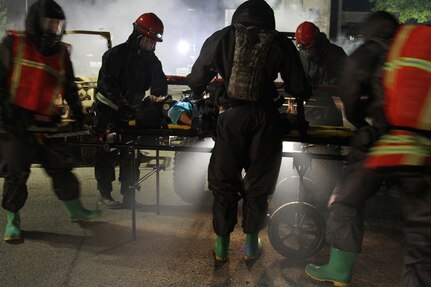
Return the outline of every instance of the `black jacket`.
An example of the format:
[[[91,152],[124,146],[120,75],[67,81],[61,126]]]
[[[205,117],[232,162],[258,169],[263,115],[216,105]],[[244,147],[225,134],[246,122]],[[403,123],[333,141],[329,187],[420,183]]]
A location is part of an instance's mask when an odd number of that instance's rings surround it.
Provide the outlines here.
[[[162,68],[161,62],[153,52],[138,52],[137,41],[138,34],[135,30],[129,37],[127,41],[110,49],[103,55],[102,62],[102,66],[99,72],[97,89],[99,93],[110,100],[121,109],[128,108],[135,109],[144,97],[147,90],[150,90],[150,94],[156,96],[165,96],[167,93],[167,80]],[[96,113],[107,113],[115,117],[119,116],[114,109],[108,107],[100,101],[96,100]]]
[[[311,57],[300,51],[300,57],[306,74],[311,84],[316,85],[321,84],[332,85],[336,85],[338,84],[344,62],[347,56],[343,49],[329,41],[324,33],[320,32],[318,38],[316,47],[317,51],[315,55]]]
[[[263,1],[247,1],[239,6],[233,16],[231,25],[214,33],[204,43],[199,56],[194,64],[191,72],[187,77],[188,84],[192,90],[194,94],[198,96],[202,94],[210,81],[218,74],[223,78],[226,89],[228,86],[232,67],[235,45],[235,29],[234,24],[240,23],[246,26],[254,26],[265,29],[271,30],[275,30],[275,21],[273,10]],[[263,96],[270,100],[277,96],[277,91],[274,84],[279,72],[285,84],[284,89],[290,94],[296,97],[303,98],[309,98],[311,94],[311,90],[306,80],[297,50],[292,42],[280,33],[276,37],[269,51],[266,63],[267,82],[263,84],[266,88],[267,93]],[[221,103],[231,100],[226,97],[218,100]]]
[[[382,88],[382,71],[389,47],[398,25],[393,20],[380,17],[377,11],[364,25],[363,29],[365,37],[364,43],[351,54],[346,61],[340,84],[340,97],[343,103],[347,120],[359,129],[370,124],[366,120],[367,117],[372,120],[372,125],[382,131],[387,128],[388,124],[383,110],[384,100],[384,94]]]

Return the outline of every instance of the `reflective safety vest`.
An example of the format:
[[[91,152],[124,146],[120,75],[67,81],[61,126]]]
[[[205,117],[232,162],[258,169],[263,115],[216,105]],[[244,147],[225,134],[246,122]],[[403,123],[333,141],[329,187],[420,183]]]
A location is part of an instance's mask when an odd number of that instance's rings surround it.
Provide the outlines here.
[[[67,53],[67,49],[65,45],[61,46],[60,52],[50,56],[45,56],[40,53],[36,47],[24,33],[15,31],[8,32],[14,36],[12,55],[12,67],[9,79],[10,103],[28,110],[44,115],[52,116],[56,113],[55,102],[58,97],[64,93],[65,73],[65,66]]]
[[[368,169],[375,169],[395,167],[419,167],[431,164],[431,139],[413,132],[404,130],[391,130],[391,131],[380,137],[378,141],[369,150],[367,159],[365,164]]]
[[[384,69],[383,81],[385,92],[385,114],[393,129],[378,140],[370,150],[365,164],[367,168],[374,169],[394,167],[418,167],[431,164],[431,139],[423,135],[425,131],[428,135],[431,127],[431,27],[416,25],[402,25],[398,31],[391,46]]]
[[[411,25],[403,25],[399,30],[391,46],[387,61],[385,65],[383,78],[384,80],[386,115],[391,125],[396,126],[431,131],[431,26]]]

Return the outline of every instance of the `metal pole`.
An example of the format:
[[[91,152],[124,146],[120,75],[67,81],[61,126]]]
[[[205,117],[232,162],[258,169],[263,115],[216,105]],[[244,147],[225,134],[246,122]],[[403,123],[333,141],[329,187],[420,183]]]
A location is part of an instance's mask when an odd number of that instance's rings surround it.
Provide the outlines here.
[[[28,8],[28,0],[25,0],[25,13],[27,16]]]
[[[136,239],[136,213],[135,198],[136,182],[135,171],[136,165],[137,151],[133,143],[129,148],[129,152],[132,159],[131,162],[131,182],[132,180],[131,186],[128,187],[132,189],[132,240],[135,241]]]
[[[156,152],[156,166],[157,170],[156,177],[156,212],[158,216],[160,213],[160,166],[159,153],[159,149],[157,149]]]

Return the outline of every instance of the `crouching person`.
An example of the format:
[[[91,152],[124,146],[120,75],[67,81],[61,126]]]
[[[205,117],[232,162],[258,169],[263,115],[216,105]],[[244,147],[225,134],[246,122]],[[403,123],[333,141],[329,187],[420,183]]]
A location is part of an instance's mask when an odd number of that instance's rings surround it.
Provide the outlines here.
[[[25,21],[25,32],[10,31],[0,45],[0,120],[1,148],[7,167],[4,183],[3,192],[2,207],[7,211],[7,223],[4,237],[4,241],[12,241],[21,240],[21,223],[19,211],[25,204],[28,194],[26,182],[30,174],[31,163],[40,162],[47,173],[51,177],[54,191],[58,198],[65,203],[68,215],[72,221],[83,220],[92,220],[102,213],[98,210],[92,211],[84,208],[79,198],[80,189],[78,180],[72,172],[73,160],[63,149],[61,145],[43,142],[38,135],[31,132],[31,127],[50,126],[55,126],[60,117],[54,108],[54,101],[59,94],[63,94],[73,112],[77,122],[82,122],[82,110],[74,80],[74,74],[68,51],[65,44],[60,41],[64,32],[65,15],[61,7],[55,2],[51,0],[38,0],[30,8]]]

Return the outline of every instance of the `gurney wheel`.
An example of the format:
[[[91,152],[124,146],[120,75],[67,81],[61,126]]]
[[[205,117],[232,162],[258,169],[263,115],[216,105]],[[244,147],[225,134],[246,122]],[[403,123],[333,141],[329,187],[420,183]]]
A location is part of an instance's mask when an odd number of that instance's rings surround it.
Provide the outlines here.
[[[300,259],[304,259],[312,256],[320,250],[324,243],[325,227],[325,221],[315,207],[307,203],[297,202],[290,202],[279,207],[270,217],[268,225],[268,234],[270,242],[276,251],[287,258]]]

